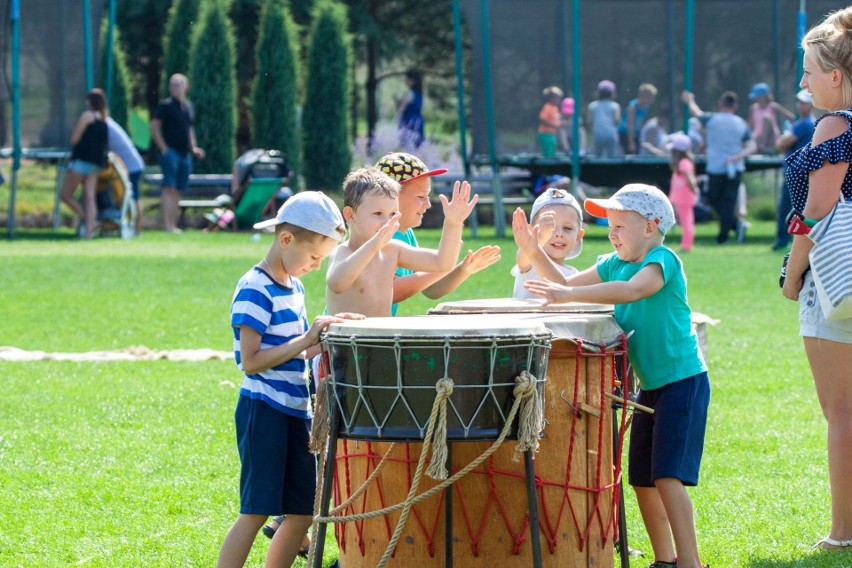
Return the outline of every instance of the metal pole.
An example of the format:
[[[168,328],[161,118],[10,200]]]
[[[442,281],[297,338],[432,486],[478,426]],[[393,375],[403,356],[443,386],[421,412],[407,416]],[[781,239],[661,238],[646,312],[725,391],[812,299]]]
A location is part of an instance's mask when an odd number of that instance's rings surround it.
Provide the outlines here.
[[[532,450],[528,450],[524,452],[525,472],[525,480],[526,484],[529,516],[530,540],[531,546],[532,564],[534,568],[542,568],[542,562],[539,520],[537,506],[537,498],[535,476],[535,470]]]
[[[461,12],[459,0],[453,0],[453,14],[454,36],[455,60],[457,83],[457,99],[460,145],[460,151],[463,162],[465,176],[466,180],[470,178],[470,170],[466,139],[467,135],[466,130],[466,112],[464,96],[463,49],[461,27]]]
[[[572,128],[573,141],[571,163],[571,188],[572,194],[577,195],[577,186],[581,175],[580,154],[581,139],[580,134],[580,119],[583,107],[581,79],[581,70],[580,11],[580,0],[573,0],[572,11],[572,36],[573,80],[573,96],[575,100],[575,113]]]
[[[109,5],[109,10],[107,34],[103,48],[105,51],[105,74],[104,85],[105,93],[108,104],[111,102],[113,69],[113,54],[114,30],[116,15],[116,0],[110,0]]]
[[[670,99],[669,116],[667,117],[671,126],[676,125],[676,116],[677,102],[680,98],[677,90],[676,77],[676,64],[675,55],[676,51],[675,42],[675,13],[674,0],[667,0],[667,43],[666,47],[667,51]]]
[[[695,0],[687,0],[686,6],[685,39],[684,83],[684,88],[692,93],[693,90],[693,59],[694,27]],[[683,131],[688,133],[688,125],[690,114],[688,107],[685,103],[683,106]]]
[[[8,239],[14,238],[15,230],[15,222],[17,179],[17,173],[20,168],[21,151],[20,130],[20,90],[19,67],[20,45],[20,30],[19,23],[20,17],[19,0],[11,0],[11,26],[12,48],[11,60],[12,94],[13,136],[12,170],[10,177],[10,186],[8,228]]]
[[[444,489],[445,521],[445,568],[453,568],[453,562],[453,495],[452,497],[453,486],[451,485]],[[452,443],[447,443],[447,462],[449,471],[452,473]]]
[[[782,98],[786,93],[781,92],[780,78],[781,70],[780,56],[781,50],[780,27],[780,12],[778,0],[773,0],[772,5],[772,18],[773,38],[772,42],[773,50],[773,91],[776,95],[776,99]]]
[[[492,184],[494,199],[494,207],[493,205],[495,232],[497,237],[502,239],[505,235],[505,224],[501,182],[496,159],[495,131],[493,105],[491,77],[490,46],[487,0],[481,0],[480,6],[482,33],[483,67],[484,74],[483,78],[487,129],[488,133],[489,153],[492,172]]]
[[[83,24],[84,65],[85,69],[85,79],[87,92],[93,88],[92,52],[91,47],[91,31],[90,4],[89,0],[83,0],[82,4]]]
[[[802,41],[807,30],[806,0],[800,0],[799,5],[798,22],[797,65],[796,77],[797,83],[796,82],[797,88],[803,74],[803,58],[804,52],[801,45]]]

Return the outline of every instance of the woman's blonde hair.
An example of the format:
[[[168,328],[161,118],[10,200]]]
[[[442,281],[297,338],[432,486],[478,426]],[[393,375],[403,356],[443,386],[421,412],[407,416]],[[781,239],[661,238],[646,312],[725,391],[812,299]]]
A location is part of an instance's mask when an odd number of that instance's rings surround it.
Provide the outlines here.
[[[841,94],[846,105],[852,103],[852,6],[830,13],[823,22],[809,30],[802,40],[802,48],[812,54],[817,64],[823,72],[829,72],[837,68],[842,73]]]

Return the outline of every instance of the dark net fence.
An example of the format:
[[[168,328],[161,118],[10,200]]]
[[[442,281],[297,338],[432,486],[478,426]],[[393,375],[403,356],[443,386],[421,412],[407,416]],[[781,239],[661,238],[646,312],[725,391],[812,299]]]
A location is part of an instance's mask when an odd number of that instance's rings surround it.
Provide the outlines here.
[[[21,146],[31,148],[62,148],[70,146],[70,136],[74,124],[85,107],[86,81],[84,43],[83,0],[20,0],[20,56]],[[2,67],[0,90],[0,147],[12,146],[11,73],[11,0],[0,0],[3,27],[0,31],[0,63]],[[104,1],[90,0],[91,62],[97,64],[98,36]]]
[[[683,125],[679,95],[684,87],[687,4],[685,0],[586,0],[581,3],[580,24],[580,93],[573,93],[572,0],[488,0],[487,5],[487,26],[496,152],[502,154],[536,152],[537,115],[543,103],[542,89],[553,84],[562,88],[565,94],[579,99],[578,111],[595,99],[597,83],[605,78],[617,83],[616,99],[623,107],[635,97],[639,84],[649,82],[657,87],[658,93],[652,115],[669,104],[673,130]],[[720,93],[731,89],[740,95],[740,114],[746,117],[749,91],[753,83],[764,82],[772,86],[777,101],[794,110],[794,96],[798,89],[797,58],[798,0],[696,0],[693,39],[693,89],[698,103],[704,110],[715,110]],[[472,47],[471,93],[470,112],[474,154],[488,154],[484,66],[482,0],[462,0],[464,22]],[[828,12],[845,7],[843,1],[807,0],[807,27],[818,23]]]

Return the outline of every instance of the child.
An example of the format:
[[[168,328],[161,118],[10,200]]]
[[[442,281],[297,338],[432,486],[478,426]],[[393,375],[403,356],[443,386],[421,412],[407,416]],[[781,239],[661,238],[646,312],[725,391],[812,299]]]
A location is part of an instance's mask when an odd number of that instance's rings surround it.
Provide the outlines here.
[[[326,304],[330,313],[340,312],[342,307],[369,316],[390,317],[393,298],[393,280],[396,269],[400,266],[414,270],[446,272],[454,267],[460,249],[463,224],[477,202],[477,195],[470,199],[470,184],[455,182],[452,202],[440,195],[445,217],[441,240],[437,250],[416,248],[393,238],[400,225],[399,198],[400,186],[398,182],[375,168],[366,167],[351,172],[344,182],[344,205],[343,214],[350,230],[349,240],[338,246],[332,255],[327,276]]]
[[[786,120],[791,121],[796,118],[793,113],[778,103],[774,101],[770,87],[765,83],[756,83],[752,88],[749,94],[749,99],[754,103],[750,106],[748,124],[752,131],[752,135],[757,145],[757,152],[763,154],[776,152],[775,142],[781,133],[781,128],[778,115],[782,115]]]
[[[642,184],[629,184],[608,199],[586,199],[585,208],[591,215],[608,218],[610,229],[609,239],[616,251],[599,258],[595,266],[567,279],[567,285],[539,281],[527,282],[527,289],[549,302],[615,303],[615,319],[624,331],[636,331],[628,340],[628,355],[641,387],[637,402],[653,408],[654,414],[634,413],[629,452],[629,480],[636,493],[640,511],[656,557],[653,567],[699,568],[700,563],[691,502],[685,487],[697,485],[710,393],[710,385],[706,365],[700,354],[696,335],[692,330],[682,263],[675,253],[663,245],[664,235],[675,223],[671,205],[660,189]]]
[[[522,209],[518,207],[513,214],[513,234],[518,248],[516,263],[511,272],[515,279],[513,298],[520,299],[528,299],[537,297],[523,288],[526,282],[543,278],[557,282],[564,282],[566,277],[574,275],[577,271],[574,267],[564,264],[565,259],[575,258],[581,253],[584,231],[582,224],[582,211],[576,199],[566,190],[559,188],[549,188],[536,199],[532,207],[529,225]]]
[[[382,157],[376,164],[376,168],[400,183],[399,204],[400,215],[399,228],[392,237],[417,249],[418,245],[413,229],[420,226],[426,212],[430,207],[431,177],[445,173],[445,169],[429,170],[421,160],[413,155],[401,152],[391,152]],[[397,268],[393,286],[394,292],[392,308],[392,315],[396,315],[398,303],[422,291],[429,299],[438,299],[453,291],[469,277],[500,260],[500,246],[483,246],[475,252],[469,251],[463,260],[448,273],[436,272],[415,272],[406,268]]]
[[[224,540],[217,567],[243,566],[257,533],[269,516],[284,513],[287,519],[271,541],[266,562],[272,566],[290,566],[299,551],[304,536],[311,523],[316,482],[315,459],[308,449],[312,412],[309,396],[307,359],[317,354],[320,332],[330,324],[360,315],[318,316],[309,328],[305,311],[304,288],[298,277],[319,268],[322,261],[346,235],[341,212],[330,198],[319,192],[303,192],[287,200],[275,218],[256,224],[255,228],[275,227],[275,239],[263,260],[246,273],[237,284],[231,308],[236,363],[245,375],[235,413],[237,443],[241,461],[240,514]]]
[[[586,123],[591,132],[592,142],[592,154],[601,157],[615,157],[621,154],[618,133],[618,125],[621,119],[621,106],[613,100],[615,93],[615,84],[609,80],[603,80],[598,83],[598,98],[587,106],[587,116]]]
[[[544,88],[543,93],[545,102],[539,113],[539,119],[538,136],[541,153],[545,157],[553,157],[556,155],[557,143],[557,130],[564,125],[561,119],[559,105],[563,96],[562,90],[555,86]]]
[[[639,86],[637,98],[630,101],[619,125],[619,133],[622,145],[628,154],[636,154],[640,146],[640,133],[651,106],[657,94],[657,90],[655,86],[649,83],[644,83]]]
[[[698,197],[698,191],[694,163],[690,150],[692,142],[688,135],[681,133],[675,133],[667,146],[671,153],[669,164],[672,174],[670,185],[669,199],[675,209],[682,233],[680,247],[681,251],[688,252],[692,249],[694,242],[695,219],[694,210]]]

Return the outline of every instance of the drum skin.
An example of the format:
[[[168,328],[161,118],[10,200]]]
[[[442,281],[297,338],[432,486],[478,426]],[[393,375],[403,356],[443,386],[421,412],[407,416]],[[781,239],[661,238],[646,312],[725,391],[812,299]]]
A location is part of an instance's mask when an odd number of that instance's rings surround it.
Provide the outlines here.
[[[554,339],[551,345],[544,396],[546,428],[535,458],[540,538],[544,567],[614,566],[613,542],[615,538],[617,491],[613,454],[611,406],[602,393],[611,392],[616,349],[603,355],[588,351],[575,339]],[[528,567],[532,565],[529,521],[523,461],[513,462],[514,442],[507,440],[490,458],[452,487],[453,564],[465,567]],[[444,496],[442,492],[413,507],[389,566],[417,567],[445,566],[445,533]],[[398,443],[381,473],[351,505],[346,514],[370,512],[404,501],[410,488],[422,443]],[[375,567],[387,547],[400,513],[395,512],[385,516],[335,525],[341,568]],[[365,482],[392,444],[359,440],[338,440],[333,493],[334,506],[342,502]],[[451,474],[466,466],[490,446],[491,441],[465,442],[451,442]],[[439,483],[423,475],[419,494]],[[609,315],[600,314],[586,317],[611,319]],[[580,337],[588,322],[579,324]]]

